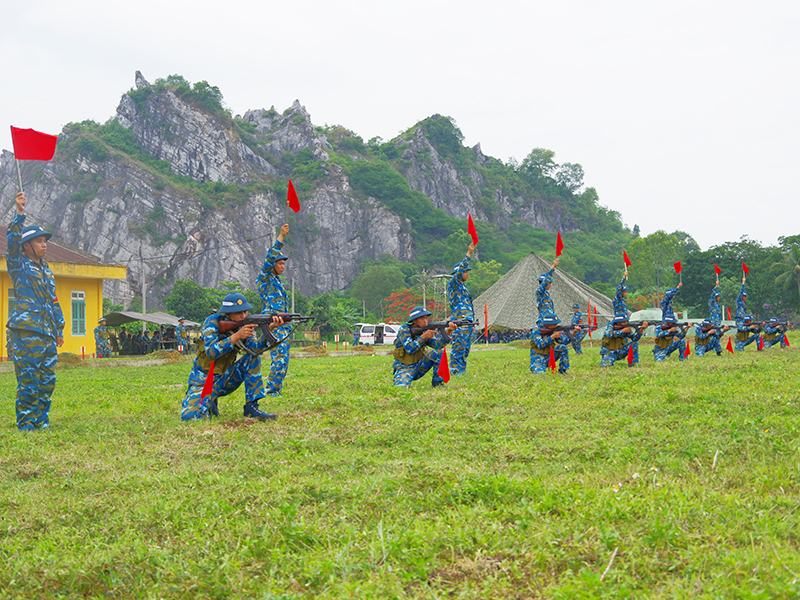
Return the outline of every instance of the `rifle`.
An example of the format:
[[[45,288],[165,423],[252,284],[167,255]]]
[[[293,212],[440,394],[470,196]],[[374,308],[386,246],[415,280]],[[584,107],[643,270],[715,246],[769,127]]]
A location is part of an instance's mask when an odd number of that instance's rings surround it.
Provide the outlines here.
[[[623,323],[613,323],[613,331],[618,331],[627,327],[635,328],[639,328],[645,322],[651,325],[654,323],[647,321],[636,321],[630,322]]]
[[[588,324],[564,325],[557,325],[552,327],[542,326],[540,328],[540,335],[549,336],[556,332],[561,332],[565,333],[570,342],[574,341],[573,331],[576,327],[582,330],[585,330],[591,328],[596,329]]]
[[[448,328],[450,322],[455,323],[457,328],[462,327],[467,327],[471,326],[478,327],[480,322],[466,319],[438,322],[432,322],[424,327],[410,327],[410,332],[412,336],[417,337],[426,331],[433,330],[443,331]]]
[[[661,328],[664,329],[669,329],[673,327],[682,327],[680,328],[690,325],[690,323],[688,322],[666,323],[661,322]]]
[[[220,333],[226,333],[233,332],[246,325],[257,325],[265,336],[270,336],[269,325],[277,318],[283,319],[284,324],[289,323],[304,323],[311,322],[315,319],[313,312],[309,317],[298,313],[273,313],[267,314],[250,315],[239,321],[219,320],[219,329]]]

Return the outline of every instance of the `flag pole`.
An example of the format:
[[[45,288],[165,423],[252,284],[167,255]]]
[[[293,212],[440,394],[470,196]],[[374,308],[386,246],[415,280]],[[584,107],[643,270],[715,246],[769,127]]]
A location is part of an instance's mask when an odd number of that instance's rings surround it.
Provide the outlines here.
[[[15,161],[18,178],[19,190],[20,192],[24,192],[23,187],[20,168],[19,166],[19,162],[16,158],[16,155],[15,157]]]

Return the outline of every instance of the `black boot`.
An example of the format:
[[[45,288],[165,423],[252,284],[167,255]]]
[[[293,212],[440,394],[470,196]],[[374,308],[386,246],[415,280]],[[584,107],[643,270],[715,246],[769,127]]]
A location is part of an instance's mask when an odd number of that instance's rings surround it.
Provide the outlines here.
[[[272,420],[277,419],[277,415],[264,412],[259,409],[258,401],[245,402],[243,413],[245,417],[254,418],[260,420]]]

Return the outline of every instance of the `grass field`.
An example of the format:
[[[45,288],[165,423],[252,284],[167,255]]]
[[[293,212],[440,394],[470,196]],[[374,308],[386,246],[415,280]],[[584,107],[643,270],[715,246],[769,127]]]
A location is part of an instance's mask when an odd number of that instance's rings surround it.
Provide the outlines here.
[[[220,400],[221,417],[211,422],[181,423],[178,415],[190,362],[147,368],[59,369],[49,432],[22,434],[14,428],[14,373],[0,374],[3,401],[0,435],[0,594],[1,598],[299,598],[800,598],[800,352],[776,349],[655,364],[646,348],[639,368],[600,369],[597,348],[573,358],[570,375],[530,375],[526,349],[473,351],[466,376],[453,379],[447,389],[431,389],[429,377],[407,390],[392,388],[389,356],[293,359],[283,397],[261,407],[280,414],[278,422],[262,423],[241,418],[243,392]]]

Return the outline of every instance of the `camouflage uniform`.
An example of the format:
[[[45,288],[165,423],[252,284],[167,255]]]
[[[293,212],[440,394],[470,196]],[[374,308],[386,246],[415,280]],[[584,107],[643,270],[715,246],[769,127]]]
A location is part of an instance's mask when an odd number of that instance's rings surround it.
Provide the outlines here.
[[[631,365],[637,365],[639,360],[638,351],[638,342],[644,333],[643,329],[635,330],[630,333],[624,333],[621,329],[614,331],[612,319],[607,325],[601,343],[601,367],[612,366],[618,360],[627,358],[629,352],[631,347],[633,348],[633,359]]]
[[[15,303],[8,320],[7,345],[9,355],[13,358],[17,380],[16,413],[17,425],[20,430],[32,430],[48,427],[52,393],[55,387],[55,367],[57,360],[57,338],[62,337],[65,320],[55,292],[55,282],[52,272],[44,259],[37,263],[28,258],[22,250],[21,236],[26,215],[15,214],[14,219],[7,231],[7,269],[15,289]]]
[[[281,278],[272,271],[281,253],[283,242],[277,240],[267,254],[261,271],[257,279],[257,286],[262,304],[262,314],[288,312],[288,297]],[[275,337],[282,341],[271,350],[271,367],[267,383],[267,394],[273,396],[280,396],[283,382],[288,370],[290,344],[288,338],[292,326],[287,324],[274,330]]]
[[[185,327],[179,323],[176,327],[175,331],[176,335],[176,338],[181,354],[186,354],[188,350],[188,333]]]
[[[674,308],[672,304],[674,298],[678,291],[678,287],[667,289],[661,302],[662,316],[662,320],[664,319],[671,318],[675,316]]]
[[[562,342],[567,339],[566,332],[562,332],[559,340],[553,340],[551,336],[542,336],[540,330],[532,336],[531,340],[530,363],[530,369],[532,373],[541,373],[546,371],[549,365],[550,347],[552,346],[555,359],[558,363],[558,373],[565,374],[570,367],[568,345]]]
[[[590,329],[583,329],[573,336],[571,343],[576,354],[582,354],[582,348],[581,344]],[[580,325],[582,322],[582,312],[579,310],[573,313],[571,323],[573,325]],[[591,321],[591,314],[589,317]]]
[[[655,362],[662,362],[675,351],[679,351],[679,360],[683,361],[689,358],[685,355],[686,347],[686,342],[685,338],[687,330],[687,327],[679,327],[677,332],[673,333],[660,327],[657,327],[655,344],[653,350]],[[674,319],[674,316],[670,318]]]
[[[746,304],[744,298],[747,294],[745,288],[745,284],[743,283],[739,294],[737,297],[737,310],[735,319],[737,327],[737,332],[734,337],[734,342],[735,350],[741,351],[745,350],[746,346],[756,341],[759,337],[759,333],[755,333],[748,327],[744,325],[745,318],[747,314]]]
[[[714,314],[712,311],[712,318],[705,321],[701,324],[696,326],[695,341],[695,355],[702,358],[708,352],[715,351],[718,356],[722,354],[722,349],[720,339],[724,333],[719,329],[711,329],[705,332],[701,331],[703,327],[719,326],[719,323],[714,323]]]
[[[426,340],[419,336],[412,336],[410,330],[411,324],[407,323],[399,328],[395,344],[393,368],[393,386],[410,387],[412,381],[421,379],[431,368],[435,369],[432,376],[432,386],[436,387],[445,384],[438,372],[438,368],[442,355],[442,349],[450,342],[450,337],[445,331],[439,332],[430,340]]]
[[[778,324],[778,320],[776,318],[772,318],[765,326],[763,332],[763,347],[765,350],[777,344],[782,348],[786,348],[786,340],[785,327]]]
[[[102,325],[98,325],[94,330],[94,335],[96,346],[96,352],[97,358],[110,358],[112,354],[110,345],[108,332],[106,327]]]
[[[720,290],[718,286],[715,286],[712,290],[708,304],[710,313],[710,319],[714,325],[720,325],[722,321],[722,309],[719,300],[720,294]]]
[[[552,268],[544,273],[537,279],[539,286],[536,291],[536,296],[538,315],[536,323],[537,327],[541,326],[542,320],[546,314],[554,313],[554,304],[547,288],[547,284],[552,284],[553,280],[554,269]]]
[[[245,389],[245,416],[248,416],[248,405],[258,410],[258,403],[265,395],[261,367],[260,351],[266,350],[275,338],[265,339],[262,333],[242,341],[243,346],[260,354],[253,356],[247,352],[237,359],[239,349],[231,343],[229,335],[219,333],[219,322],[222,315],[217,313],[210,316],[204,322],[202,335],[203,345],[199,349],[189,376],[187,392],[182,404],[181,420],[190,420],[208,418],[218,415],[218,398],[232,393],[244,383]],[[213,359],[214,363],[213,387],[211,393],[203,399],[202,392]]]
[[[469,268],[469,256],[465,255],[464,259],[453,268],[448,285],[448,297],[453,320],[474,320],[473,304],[471,295],[461,277]],[[453,333],[450,359],[451,375],[463,375],[466,370],[466,362],[470,353],[473,330],[473,326],[459,328]]]
[[[614,316],[628,316],[628,311],[625,297],[623,296],[623,292],[627,291],[626,280],[627,279],[624,275],[619,285],[617,286],[614,298],[612,302],[614,312]]]

